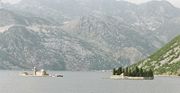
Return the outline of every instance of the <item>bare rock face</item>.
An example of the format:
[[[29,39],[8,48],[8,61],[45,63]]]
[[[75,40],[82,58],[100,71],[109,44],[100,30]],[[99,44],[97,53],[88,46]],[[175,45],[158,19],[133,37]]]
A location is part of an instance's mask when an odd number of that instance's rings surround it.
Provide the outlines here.
[[[29,69],[34,66],[47,69],[56,70],[106,70],[121,66],[127,66],[136,62],[146,57],[162,46],[178,34],[180,34],[179,30],[180,28],[180,9],[176,8],[166,1],[154,1],[139,5],[137,5],[123,1],[111,0],[37,0],[22,0],[21,2],[14,4],[4,4],[0,11],[0,69]]]

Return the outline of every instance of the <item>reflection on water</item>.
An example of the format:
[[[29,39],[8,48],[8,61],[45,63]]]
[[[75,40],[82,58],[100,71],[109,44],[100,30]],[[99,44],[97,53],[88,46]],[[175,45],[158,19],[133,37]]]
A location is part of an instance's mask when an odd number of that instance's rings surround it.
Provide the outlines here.
[[[57,73],[62,74],[65,76],[62,78],[55,78],[47,77],[43,78],[39,77],[24,77],[18,76],[19,71],[13,72],[15,71],[0,71],[0,93],[180,93],[180,87],[179,89],[180,83],[180,78],[160,77],[155,77],[155,80],[112,80],[107,78],[112,74],[109,72],[60,72],[49,72],[52,73]]]

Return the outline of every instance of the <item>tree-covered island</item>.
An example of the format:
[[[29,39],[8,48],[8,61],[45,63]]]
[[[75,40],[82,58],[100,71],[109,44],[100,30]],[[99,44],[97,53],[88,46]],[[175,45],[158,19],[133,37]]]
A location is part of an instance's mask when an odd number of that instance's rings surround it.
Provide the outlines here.
[[[112,78],[117,79],[115,78],[126,79],[154,79],[154,75],[152,70],[151,69],[147,70],[145,70],[141,68],[136,67],[132,68],[127,68],[129,67],[124,68],[120,67],[116,69],[116,68],[113,69],[112,74],[113,74]]]

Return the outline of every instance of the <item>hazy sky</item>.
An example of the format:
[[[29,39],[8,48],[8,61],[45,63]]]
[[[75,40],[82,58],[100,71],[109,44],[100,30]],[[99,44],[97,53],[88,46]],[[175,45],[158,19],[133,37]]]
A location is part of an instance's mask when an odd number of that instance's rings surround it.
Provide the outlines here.
[[[0,1],[12,3],[13,4],[19,1],[22,1],[20,0],[0,0]]]
[[[138,4],[143,3],[148,1],[152,1],[150,0],[125,0],[127,1]],[[170,2],[177,7],[179,7],[180,9],[180,0],[166,0]],[[17,1],[21,1],[19,0],[1,0],[4,2],[16,3]],[[155,1],[157,0],[155,0],[153,0]],[[54,0],[52,0],[52,1],[53,1]],[[158,0],[159,1],[161,0]]]
[[[138,4],[143,3],[149,1],[153,1],[151,0],[125,0],[127,1]],[[168,1],[174,5],[175,6],[180,8],[180,0],[165,0]],[[162,0],[152,0],[155,1],[164,1]]]

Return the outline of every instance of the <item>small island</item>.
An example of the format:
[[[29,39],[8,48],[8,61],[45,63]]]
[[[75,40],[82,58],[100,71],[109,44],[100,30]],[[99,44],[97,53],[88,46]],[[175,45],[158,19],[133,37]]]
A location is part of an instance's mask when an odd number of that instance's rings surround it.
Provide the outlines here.
[[[153,80],[154,79],[154,75],[152,70],[151,69],[147,70],[145,70],[141,68],[136,67],[129,69],[128,67],[124,68],[120,67],[118,69],[114,68],[112,72],[113,75],[109,78],[113,79],[117,79],[128,80]]]
[[[57,75],[59,74],[52,75],[48,74],[44,69],[38,70],[37,71],[36,67],[34,67],[32,73],[24,72],[20,73],[20,76],[35,77],[63,77],[63,75]]]
[[[45,77],[50,75],[43,69],[39,70],[37,70],[36,67],[34,67],[32,73],[24,72],[19,75],[24,76],[28,76],[41,77]]]

